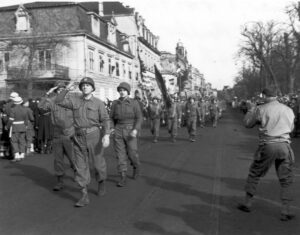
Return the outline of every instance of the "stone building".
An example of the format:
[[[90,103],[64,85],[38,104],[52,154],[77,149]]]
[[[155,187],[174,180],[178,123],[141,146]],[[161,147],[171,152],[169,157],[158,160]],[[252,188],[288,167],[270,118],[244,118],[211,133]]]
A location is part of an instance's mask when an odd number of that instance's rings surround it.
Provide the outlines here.
[[[147,91],[153,95],[159,95],[160,92],[156,81],[155,74],[154,65],[160,69],[160,53],[158,49],[158,45],[159,37],[153,34],[150,29],[146,26],[144,18],[133,8],[126,6],[119,2],[102,2],[102,6],[104,18],[109,19],[112,17],[114,17],[117,23],[117,29],[129,36],[127,37],[130,45],[131,51],[134,56],[134,60],[140,62],[141,66],[141,79],[139,82],[139,86],[136,88],[141,91]]]
[[[178,42],[175,49],[175,55],[169,52],[163,51],[161,53],[161,69],[167,88],[171,94],[175,93],[179,93],[180,95],[185,97],[191,95],[201,95],[201,91],[205,89],[205,80],[203,74],[200,73],[199,70],[188,63],[187,52],[182,42]]]
[[[23,96],[36,97],[41,95],[53,85],[55,81],[78,81],[85,76],[89,76],[95,80],[96,88],[95,95],[102,99],[113,99],[117,97],[116,87],[122,81],[126,81],[136,88],[140,75],[140,64],[134,53],[135,48],[131,48],[130,37],[123,32],[118,31],[117,22],[113,17],[106,19],[102,16],[101,4],[94,2],[77,3],[73,2],[34,2],[21,5],[16,5],[0,8],[0,81],[1,99],[7,98],[10,91],[19,91]]]

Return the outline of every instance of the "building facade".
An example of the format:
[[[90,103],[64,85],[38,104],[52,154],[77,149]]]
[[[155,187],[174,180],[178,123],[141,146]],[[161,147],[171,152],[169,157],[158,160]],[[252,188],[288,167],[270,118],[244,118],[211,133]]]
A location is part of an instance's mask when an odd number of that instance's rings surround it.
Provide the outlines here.
[[[160,91],[157,84],[155,76],[155,66],[160,70],[160,53],[158,49],[158,45],[159,37],[154,35],[146,25],[145,20],[135,9],[128,6],[124,6],[121,2],[103,2],[101,7],[103,10],[103,16],[108,19],[114,17],[117,23],[117,27],[119,31],[126,34],[129,38],[130,48],[132,48],[132,53],[134,56],[134,60],[140,63],[141,68],[141,76],[138,85],[137,90],[153,95],[159,95]]]
[[[34,2],[21,5],[17,5],[0,8],[0,81],[1,99],[5,99],[12,90],[20,93],[24,96],[37,97],[41,95],[53,85],[55,81],[79,81],[83,77],[88,76],[94,79],[96,86],[95,95],[103,100],[108,99],[112,100],[118,97],[116,87],[123,80],[135,87],[140,76],[140,65],[132,52],[129,37],[117,29],[117,23],[113,17],[108,20],[101,16],[99,9],[99,3],[95,2],[80,3],[64,2]]]

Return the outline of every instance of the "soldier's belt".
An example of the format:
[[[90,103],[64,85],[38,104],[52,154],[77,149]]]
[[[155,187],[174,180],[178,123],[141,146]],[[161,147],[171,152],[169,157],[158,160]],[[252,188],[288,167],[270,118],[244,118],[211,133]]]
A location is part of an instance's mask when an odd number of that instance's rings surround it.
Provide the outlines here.
[[[25,122],[23,121],[13,121],[12,124],[16,125],[21,124],[25,124]]]
[[[131,124],[123,124],[117,123],[116,126],[116,128],[125,129],[129,130],[133,129],[133,126],[135,125]]]
[[[93,132],[101,129],[103,127],[99,126],[100,127],[96,126],[92,126],[94,127],[84,128],[77,128],[75,129],[75,133],[77,136],[81,136],[89,134]]]

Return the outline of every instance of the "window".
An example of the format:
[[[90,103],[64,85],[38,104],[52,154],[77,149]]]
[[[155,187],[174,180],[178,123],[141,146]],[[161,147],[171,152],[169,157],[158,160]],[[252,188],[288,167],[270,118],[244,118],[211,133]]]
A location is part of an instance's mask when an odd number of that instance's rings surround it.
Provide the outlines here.
[[[112,23],[108,23],[108,41],[113,44],[116,45],[116,28]]]
[[[6,68],[8,65],[9,67],[10,60],[10,56],[9,52],[5,52],[4,56],[4,60]]]
[[[0,61],[0,72],[4,70],[3,60],[1,58]]]
[[[116,63],[116,76],[120,76],[119,67],[119,63],[117,61]]]
[[[99,55],[99,71],[102,72],[103,72],[104,68],[104,61],[102,55]]]
[[[139,77],[139,73],[137,71],[136,75],[136,79],[138,82]]]
[[[25,6],[21,5],[20,6],[15,13],[16,21],[16,30],[19,31],[26,31],[30,30],[30,22],[29,15],[27,11],[24,7]]]
[[[92,28],[92,33],[99,37],[100,37],[100,24],[99,19],[95,16],[91,16]]]
[[[108,63],[108,67],[109,75],[113,74],[112,73],[111,59],[109,57]]]
[[[122,66],[123,66],[123,77],[126,78],[126,68],[124,62]]]
[[[40,50],[38,53],[39,59],[38,57],[39,65],[39,69],[42,70],[47,70],[51,69],[51,51],[49,50]]]
[[[89,50],[89,68],[90,70],[94,70],[94,52],[91,50]]]
[[[130,66],[128,66],[128,73],[129,79],[132,79],[132,74]]]

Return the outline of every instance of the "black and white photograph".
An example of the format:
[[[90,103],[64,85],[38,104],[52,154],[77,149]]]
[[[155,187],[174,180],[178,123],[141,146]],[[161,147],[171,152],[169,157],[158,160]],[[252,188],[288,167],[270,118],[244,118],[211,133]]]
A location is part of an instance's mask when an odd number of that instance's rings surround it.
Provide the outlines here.
[[[138,0],[104,1],[79,0],[69,1],[0,0],[0,235],[299,235],[300,228],[300,0]]]

